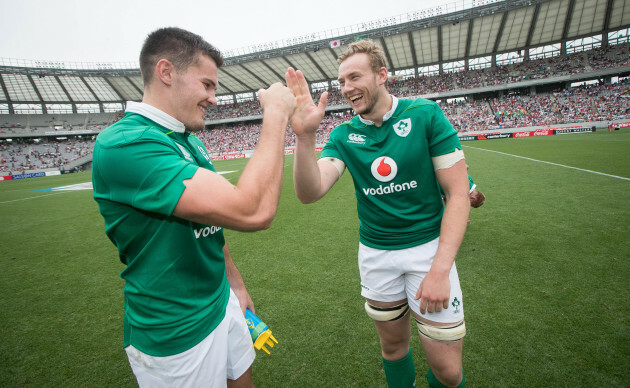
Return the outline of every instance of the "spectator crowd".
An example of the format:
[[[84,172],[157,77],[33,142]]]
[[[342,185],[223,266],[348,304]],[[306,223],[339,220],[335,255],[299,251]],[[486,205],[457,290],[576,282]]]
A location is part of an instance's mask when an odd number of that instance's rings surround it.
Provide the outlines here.
[[[630,84],[628,79],[621,79],[616,83],[601,83],[562,88],[544,93],[517,94],[513,89],[500,97],[481,98],[470,94],[465,98],[437,101],[457,131],[466,132],[583,122],[606,121],[630,118]],[[391,77],[387,85],[392,94],[402,98],[413,98],[447,91],[501,85],[630,65],[630,43],[616,45],[572,54],[474,70],[446,73],[432,76],[410,77]],[[196,133],[211,154],[239,153],[256,147],[262,125],[260,104],[256,101],[244,101],[239,103],[221,104],[208,110],[209,129]],[[42,144],[29,141],[0,142],[0,172],[20,172],[39,169],[58,168],[62,169],[72,161],[91,154],[94,140],[78,140],[71,138],[67,141],[58,141]],[[354,116],[350,109],[341,108],[327,112],[317,133],[317,144],[325,144],[333,128]],[[328,101],[329,107],[342,107],[346,103],[338,87],[330,87]],[[23,126],[19,123],[0,125],[0,132],[14,131]],[[295,146],[295,134],[289,129],[286,136],[285,147]],[[314,101],[318,100],[323,90],[313,91]],[[87,126],[100,125],[92,120],[84,120]],[[31,124],[29,128],[31,132],[39,130]],[[221,125],[218,120],[228,120]]]
[[[66,168],[70,162],[86,156],[91,155],[94,143],[93,141],[73,140],[68,141],[56,141],[49,144],[41,144],[29,142],[25,143],[20,142],[12,143],[8,143],[4,142],[0,143],[0,172],[5,173],[23,173],[26,171],[51,169],[56,168],[62,170]]]

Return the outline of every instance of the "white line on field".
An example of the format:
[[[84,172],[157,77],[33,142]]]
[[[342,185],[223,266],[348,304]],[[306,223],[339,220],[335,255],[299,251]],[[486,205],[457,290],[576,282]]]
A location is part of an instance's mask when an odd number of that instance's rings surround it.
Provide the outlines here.
[[[484,151],[492,152],[504,155],[520,158],[536,162],[544,163],[548,164],[577,170],[606,176],[619,179],[626,180],[630,181],[630,178],[623,177],[604,173],[591,170],[583,169],[575,167],[564,165],[546,161],[539,160],[531,158],[506,153],[497,151],[480,148],[468,146],[465,148],[471,148]]]
[[[2,204],[20,201],[31,199],[33,199],[43,197],[60,194],[68,192],[66,191],[58,191],[50,194],[39,195],[41,196],[28,197],[14,200],[4,201],[0,202],[0,204]]]

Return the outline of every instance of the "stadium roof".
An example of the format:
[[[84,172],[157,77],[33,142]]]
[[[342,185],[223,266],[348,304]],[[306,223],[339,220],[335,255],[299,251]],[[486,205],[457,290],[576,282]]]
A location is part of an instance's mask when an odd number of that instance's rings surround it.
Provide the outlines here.
[[[219,71],[218,96],[252,92],[283,80],[286,69],[290,66],[303,71],[309,82],[328,82],[337,78],[336,56],[350,43],[356,40],[368,38],[378,41],[385,50],[390,71],[397,72],[409,69],[417,74],[418,68],[426,66],[441,66],[448,63],[559,44],[564,48],[566,42],[601,35],[600,40],[606,43],[607,33],[630,27],[630,0],[473,0],[470,8],[453,11],[439,7],[392,18],[366,23],[359,29],[335,36],[313,35],[294,44],[283,47],[261,45],[246,53],[230,56],[229,51],[224,65]],[[42,62],[43,66],[0,66],[0,105],[27,104],[47,104],[72,105],[75,113],[77,104],[108,104],[141,99],[143,87],[138,68],[117,69],[105,66],[94,69],[74,69]]]

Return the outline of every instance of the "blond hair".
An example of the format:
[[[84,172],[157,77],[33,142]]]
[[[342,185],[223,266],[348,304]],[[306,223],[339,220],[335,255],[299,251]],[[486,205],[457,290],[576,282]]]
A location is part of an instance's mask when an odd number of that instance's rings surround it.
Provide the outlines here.
[[[372,40],[368,39],[352,43],[347,47],[346,51],[340,54],[337,59],[338,64],[340,64],[352,55],[359,53],[367,54],[371,68],[374,73],[378,73],[382,67],[387,67],[384,50]]]

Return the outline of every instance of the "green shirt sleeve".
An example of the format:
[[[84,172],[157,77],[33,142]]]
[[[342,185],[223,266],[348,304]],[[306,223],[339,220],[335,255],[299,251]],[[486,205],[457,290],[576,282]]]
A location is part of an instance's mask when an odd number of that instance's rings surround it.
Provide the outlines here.
[[[182,158],[174,148],[167,144],[156,141],[139,141],[113,147],[96,147],[94,157],[99,167],[95,181],[95,197],[132,206],[139,209],[166,215],[171,215],[185,188],[183,181],[192,178],[198,167]]]
[[[462,149],[461,145],[458,138],[456,130],[452,126],[437,103],[434,103],[432,107],[432,115],[431,124],[428,129],[427,133],[430,150],[430,156],[434,157],[454,152],[457,149]]]

